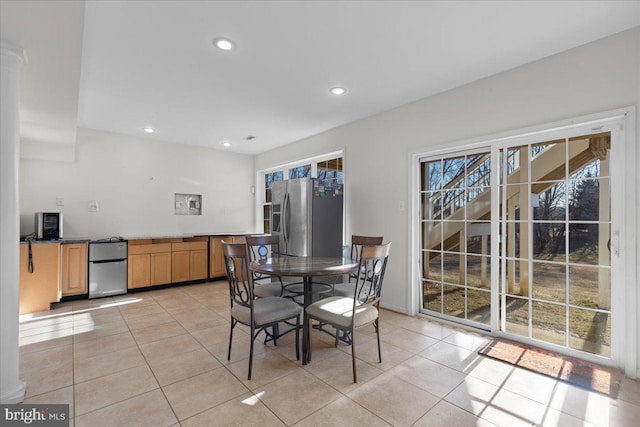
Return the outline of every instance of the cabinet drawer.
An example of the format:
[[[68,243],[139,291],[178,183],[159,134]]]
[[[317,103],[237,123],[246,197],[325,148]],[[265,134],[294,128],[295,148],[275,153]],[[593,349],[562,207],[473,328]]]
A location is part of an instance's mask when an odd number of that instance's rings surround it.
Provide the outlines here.
[[[207,241],[197,241],[195,242],[190,242],[172,243],[172,251],[175,252],[182,251],[203,250],[207,250]]]
[[[135,239],[133,240],[128,240],[128,246],[130,247],[136,245],[149,245],[153,243],[153,240],[151,239]]]
[[[158,238],[156,239],[152,239],[152,243],[155,244],[159,244],[172,243],[181,242],[184,240],[181,238]]]
[[[164,243],[162,244],[157,244],[135,245],[130,245],[128,248],[128,252],[130,255],[143,254],[159,253],[166,252],[171,252],[171,243]]]

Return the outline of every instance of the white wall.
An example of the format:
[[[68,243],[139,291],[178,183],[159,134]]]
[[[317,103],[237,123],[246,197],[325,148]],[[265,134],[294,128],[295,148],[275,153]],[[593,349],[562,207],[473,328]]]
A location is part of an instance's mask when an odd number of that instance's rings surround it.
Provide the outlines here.
[[[146,138],[138,138],[112,133],[78,128],[75,162],[20,159],[20,212],[21,234],[31,233],[34,228],[34,211],[60,211],[64,213],[64,237],[103,238],[118,235],[126,237],[176,235],[196,233],[233,232],[254,232],[254,202],[250,189],[253,184],[253,157],[218,150],[168,143]],[[174,193],[202,194],[202,215],[174,215]],[[99,212],[89,212],[88,204],[91,200],[99,201]],[[64,198],[64,207],[56,206],[56,197]]]
[[[255,162],[256,170],[315,154],[345,147],[346,178],[345,201],[348,214],[347,234],[383,234],[386,241],[393,241],[392,253],[383,291],[383,306],[409,313],[408,300],[408,279],[408,214],[398,210],[398,201],[408,201],[409,153],[416,150],[445,145],[455,146],[455,142],[588,114],[640,104],[640,27],[476,82],[327,132],[257,156]]]

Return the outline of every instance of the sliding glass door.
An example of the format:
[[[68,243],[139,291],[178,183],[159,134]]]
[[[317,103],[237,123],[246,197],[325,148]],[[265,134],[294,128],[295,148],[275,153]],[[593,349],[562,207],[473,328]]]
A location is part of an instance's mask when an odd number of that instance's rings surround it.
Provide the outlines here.
[[[568,130],[566,136],[549,139],[526,137],[511,143],[497,142],[484,149],[425,157],[420,160],[420,212],[421,306],[423,312],[484,329],[496,331],[513,338],[610,357],[612,328],[611,197],[610,160],[611,156],[611,132],[600,132],[572,135]]]

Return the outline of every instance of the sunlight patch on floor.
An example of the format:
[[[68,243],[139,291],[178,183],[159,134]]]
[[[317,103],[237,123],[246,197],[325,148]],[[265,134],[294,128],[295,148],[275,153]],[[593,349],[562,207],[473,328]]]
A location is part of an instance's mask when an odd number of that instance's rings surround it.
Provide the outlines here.
[[[142,298],[127,298],[77,310],[51,314],[43,313],[28,314],[20,315],[19,320],[21,333],[20,334],[19,347],[43,342],[62,338],[88,332],[95,330],[95,323],[92,318],[91,313],[99,310],[141,302]]]
[[[264,394],[264,392],[259,392],[242,401],[242,403],[246,405],[253,406],[257,404],[260,400],[260,399]]]

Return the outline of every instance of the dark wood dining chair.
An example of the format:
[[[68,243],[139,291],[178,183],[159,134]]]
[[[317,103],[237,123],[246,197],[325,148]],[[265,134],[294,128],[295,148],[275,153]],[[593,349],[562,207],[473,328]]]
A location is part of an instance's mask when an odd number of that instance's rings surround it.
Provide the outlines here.
[[[270,257],[278,256],[279,252],[279,237],[272,235],[270,236],[265,235],[261,236],[246,236],[245,239],[249,251],[250,261],[265,261]],[[284,285],[281,277],[267,275],[253,272],[254,287],[254,296],[261,298],[272,296],[276,296],[280,297],[284,296]]]
[[[300,323],[302,310],[300,306],[291,300],[275,296],[260,298],[255,298],[253,276],[249,268],[250,257],[247,243],[237,244],[222,242],[229,286],[231,309],[231,318],[228,353],[228,359],[230,361],[234,328],[238,322],[250,328],[250,350],[248,372],[248,380],[251,380],[254,343],[257,336],[261,331],[268,333],[267,329],[276,327],[277,323],[295,319],[295,328],[296,336],[295,340],[296,358],[300,360],[299,337]],[[277,346],[277,335],[274,333],[273,343]]]
[[[381,290],[390,250],[391,242],[383,245],[362,245],[358,270],[359,273],[355,279],[355,291],[352,297],[335,296],[322,299],[308,306],[305,311],[305,323],[313,319],[323,324],[330,325],[336,329],[335,342],[337,347],[340,331],[351,336],[351,346],[353,377],[353,382],[357,383],[356,360],[356,342],[354,332],[356,328],[370,324],[374,325],[377,338],[379,362],[382,363],[379,327],[379,307]]]
[[[358,261],[360,260],[362,248],[363,245],[381,245],[383,241],[383,236],[366,236],[352,235],[350,256],[353,260]],[[333,296],[344,296],[349,297],[353,296],[354,290],[355,288],[354,283],[357,278],[358,272],[356,270],[348,276],[348,281],[336,283],[333,286]]]

